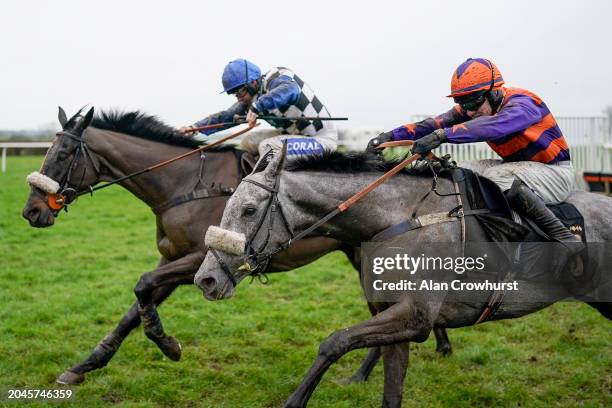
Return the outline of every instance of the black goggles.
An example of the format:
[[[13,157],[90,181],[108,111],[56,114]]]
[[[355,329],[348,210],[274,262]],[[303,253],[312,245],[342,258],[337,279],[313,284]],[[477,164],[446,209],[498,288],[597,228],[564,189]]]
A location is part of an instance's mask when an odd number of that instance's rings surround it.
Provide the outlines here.
[[[246,90],[247,90],[247,86],[245,85],[231,90],[227,92],[230,95],[234,95],[239,96],[243,95]]]
[[[460,103],[461,108],[465,111],[475,111],[482,106],[486,99],[486,95],[481,95],[471,100],[464,102]]]

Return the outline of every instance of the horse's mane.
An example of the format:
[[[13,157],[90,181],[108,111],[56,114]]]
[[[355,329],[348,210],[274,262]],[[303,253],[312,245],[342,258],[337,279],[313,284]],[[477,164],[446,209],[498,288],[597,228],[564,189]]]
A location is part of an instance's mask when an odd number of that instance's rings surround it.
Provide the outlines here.
[[[95,116],[90,125],[99,129],[112,131],[127,134],[141,138],[162,143],[190,148],[197,148],[203,143],[183,136],[174,128],[166,124],[155,116],[138,111],[126,112],[112,110],[110,111],[103,111]],[[225,146],[211,149],[218,151],[232,150],[233,146]]]
[[[348,152],[344,153],[336,151],[334,152],[327,152],[321,155],[305,156],[294,160],[290,162],[285,166],[285,170],[292,171],[316,171],[338,173],[381,172],[385,172],[396,166],[404,158],[400,158],[389,161],[383,160],[381,156],[375,154],[363,152]],[[426,175],[431,176],[428,166],[421,164],[409,168],[403,171],[404,174],[417,175]]]

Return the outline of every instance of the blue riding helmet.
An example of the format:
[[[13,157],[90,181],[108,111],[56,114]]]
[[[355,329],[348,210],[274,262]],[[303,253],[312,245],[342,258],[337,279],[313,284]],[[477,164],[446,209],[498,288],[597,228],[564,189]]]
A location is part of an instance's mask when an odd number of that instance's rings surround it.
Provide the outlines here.
[[[261,71],[259,67],[251,62],[244,59],[238,59],[228,63],[225,67],[223,72],[222,79],[223,89],[222,93],[226,92],[231,94],[236,91],[241,87],[257,79],[261,76]]]

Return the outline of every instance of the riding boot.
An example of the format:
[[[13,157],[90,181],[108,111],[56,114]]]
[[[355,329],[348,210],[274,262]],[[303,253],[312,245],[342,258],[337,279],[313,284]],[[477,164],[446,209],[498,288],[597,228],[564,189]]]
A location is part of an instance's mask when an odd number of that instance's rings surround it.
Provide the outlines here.
[[[533,191],[518,179],[516,179],[509,190],[505,192],[506,198],[513,209],[532,220],[553,241],[560,243],[560,253],[556,253],[554,258],[555,270],[555,275],[560,276],[563,269],[570,259],[585,249],[585,246],[579,237],[571,233],[568,229]]]

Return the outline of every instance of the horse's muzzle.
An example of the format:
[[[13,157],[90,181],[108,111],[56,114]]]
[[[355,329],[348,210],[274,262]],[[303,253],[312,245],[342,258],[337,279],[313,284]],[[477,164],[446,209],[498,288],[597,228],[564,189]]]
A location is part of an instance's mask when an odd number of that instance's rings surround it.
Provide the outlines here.
[[[54,224],[55,217],[51,209],[49,208],[44,200],[36,194],[31,194],[23,210],[22,215],[29,222],[30,226],[38,228],[43,228],[51,226]]]
[[[232,297],[234,293],[234,287],[230,280],[226,277],[224,273],[216,263],[213,258],[209,253],[200,267],[194,278],[194,284],[202,290],[204,297],[208,300],[212,301],[224,299]]]

